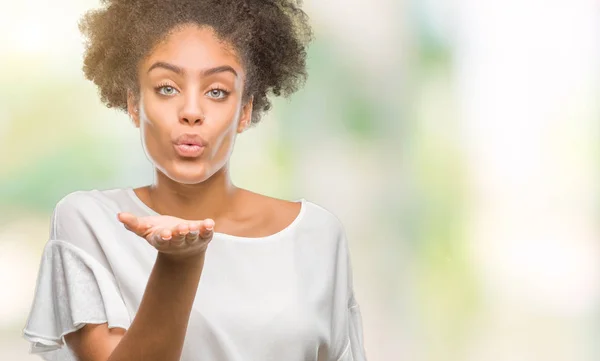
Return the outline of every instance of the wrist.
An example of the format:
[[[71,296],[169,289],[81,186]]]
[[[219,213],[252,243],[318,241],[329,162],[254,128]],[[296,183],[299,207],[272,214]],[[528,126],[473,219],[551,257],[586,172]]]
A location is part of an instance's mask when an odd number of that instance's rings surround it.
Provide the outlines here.
[[[158,252],[157,257],[157,261],[159,260],[168,265],[177,267],[188,266],[202,265],[206,254],[206,249],[200,251],[185,253],[172,253]]]

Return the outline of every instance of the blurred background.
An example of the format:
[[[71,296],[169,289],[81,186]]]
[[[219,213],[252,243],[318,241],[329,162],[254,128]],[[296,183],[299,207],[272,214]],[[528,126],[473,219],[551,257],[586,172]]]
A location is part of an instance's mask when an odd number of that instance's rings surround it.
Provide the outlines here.
[[[233,161],[233,176],[238,185],[273,196],[291,199],[306,198],[338,214],[347,229],[353,265],[355,291],[363,313],[365,346],[369,360],[455,361],[595,361],[600,359],[600,237],[599,222],[600,170],[600,3],[592,0],[507,0],[494,2],[470,0],[305,0],[305,10],[312,19],[317,39],[309,50],[309,79],[304,89],[288,100],[276,100],[273,111],[255,128],[239,137]],[[0,360],[16,361],[35,360],[20,335],[29,311],[43,245],[47,242],[51,210],[59,199],[72,191],[146,185],[152,181],[152,169],[141,148],[138,133],[125,114],[102,107],[93,84],[84,79],[81,70],[83,45],[76,23],[86,10],[100,6],[99,0],[24,0],[4,3],[0,12],[0,297]]]

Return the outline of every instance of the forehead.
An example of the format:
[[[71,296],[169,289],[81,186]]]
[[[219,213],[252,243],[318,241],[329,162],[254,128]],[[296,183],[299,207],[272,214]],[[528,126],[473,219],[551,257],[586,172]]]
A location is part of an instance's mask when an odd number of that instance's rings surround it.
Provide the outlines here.
[[[240,58],[237,52],[231,44],[218,38],[213,29],[209,27],[200,27],[196,25],[190,24],[173,29],[164,40],[157,44],[143,62],[142,67],[142,71],[146,69],[156,61],[163,61],[175,64],[192,73],[199,72],[203,69],[225,65],[231,65],[239,74],[243,73]]]

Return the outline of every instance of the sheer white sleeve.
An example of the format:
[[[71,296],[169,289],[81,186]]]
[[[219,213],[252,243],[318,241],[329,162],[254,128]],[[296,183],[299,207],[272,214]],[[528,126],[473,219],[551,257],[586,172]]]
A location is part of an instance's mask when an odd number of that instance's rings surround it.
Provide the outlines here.
[[[339,361],[367,361],[364,348],[363,334],[362,319],[360,309],[360,307],[352,295],[351,301],[351,305],[349,306],[347,315],[348,319],[348,343],[342,355],[339,359]]]
[[[22,336],[31,343],[30,352],[41,356],[44,360],[76,360],[64,342],[64,336],[81,328],[86,324],[95,324],[108,323],[109,328],[119,327],[127,330],[131,321],[117,284],[112,274],[98,253],[93,256],[80,246],[85,244],[87,249],[100,249],[94,244],[95,240],[85,223],[85,213],[82,209],[85,205],[77,195],[71,194],[59,202],[54,211],[51,224],[50,238],[46,244],[42,256],[34,295],[29,315]]]
[[[344,310],[342,314],[343,321],[338,324],[346,328],[342,332],[345,345],[341,354],[336,361],[367,361],[364,347],[363,334],[362,318],[359,305],[354,295],[352,269],[349,248],[343,228],[340,232],[340,254],[338,268],[340,283],[345,286],[344,299]]]

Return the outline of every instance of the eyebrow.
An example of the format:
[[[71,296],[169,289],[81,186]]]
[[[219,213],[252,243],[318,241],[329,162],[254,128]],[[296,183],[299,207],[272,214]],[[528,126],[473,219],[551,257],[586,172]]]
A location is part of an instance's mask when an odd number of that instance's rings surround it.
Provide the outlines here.
[[[221,66],[210,68],[201,71],[201,76],[205,77],[219,73],[224,72],[231,72],[234,76],[238,76],[237,72],[229,65]],[[154,63],[148,70],[147,73],[156,68],[161,68],[169,70],[178,74],[179,75],[185,75],[185,70],[178,66],[168,63],[159,61]]]

